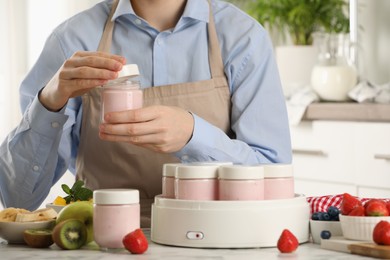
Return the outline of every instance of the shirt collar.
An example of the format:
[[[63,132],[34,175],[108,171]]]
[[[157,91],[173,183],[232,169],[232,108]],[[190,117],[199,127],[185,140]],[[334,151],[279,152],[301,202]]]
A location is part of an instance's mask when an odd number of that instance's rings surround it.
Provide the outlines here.
[[[187,3],[184,11],[182,17],[191,18],[193,19],[202,21],[207,22],[209,21],[209,5],[208,0],[187,0]],[[113,16],[112,21],[113,21],[119,17],[126,14],[136,15],[130,3],[130,0],[119,0],[118,6]]]

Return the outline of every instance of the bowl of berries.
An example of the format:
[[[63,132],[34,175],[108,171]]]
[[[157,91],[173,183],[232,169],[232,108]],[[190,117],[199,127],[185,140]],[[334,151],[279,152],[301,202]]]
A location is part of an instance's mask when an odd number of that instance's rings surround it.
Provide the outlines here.
[[[311,217],[310,222],[310,231],[313,242],[317,244],[321,244],[321,239],[328,239],[332,236],[341,236],[342,232],[340,223],[339,219],[340,209],[334,206],[330,206],[325,212],[314,212]]]
[[[346,193],[347,194],[343,194],[343,200],[341,204],[341,208],[340,221],[343,234],[344,238],[352,240],[367,241],[373,241],[373,232],[376,225],[381,221],[385,221],[390,222],[390,201],[383,199],[367,199],[364,203],[358,198]]]

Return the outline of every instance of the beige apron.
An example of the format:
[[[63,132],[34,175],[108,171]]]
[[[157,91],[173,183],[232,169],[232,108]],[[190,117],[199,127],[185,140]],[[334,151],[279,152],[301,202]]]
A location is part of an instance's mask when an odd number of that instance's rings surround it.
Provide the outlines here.
[[[101,102],[100,97],[101,86],[90,91],[82,97],[83,113],[79,148],[76,162],[77,178],[85,181],[86,186],[92,190],[106,188],[131,188],[138,189],[140,193],[141,205],[142,226],[146,227],[150,225],[151,204],[155,196],[161,194],[162,164],[172,162],[179,162],[178,158],[170,154],[164,154],[158,153],[126,143],[109,142],[99,139],[98,132],[100,121]],[[230,116],[231,106],[229,89],[223,69],[223,65],[210,4],[210,20],[208,25],[209,45],[209,60],[212,79],[208,80],[170,85],[151,87],[144,89],[144,106],[157,105],[178,106],[199,116],[221,129],[230,136]],[[116,8],[118,1],[114,1],[111,12],[107,20],[98,51],[110,52],[114,23],[111,19]]]

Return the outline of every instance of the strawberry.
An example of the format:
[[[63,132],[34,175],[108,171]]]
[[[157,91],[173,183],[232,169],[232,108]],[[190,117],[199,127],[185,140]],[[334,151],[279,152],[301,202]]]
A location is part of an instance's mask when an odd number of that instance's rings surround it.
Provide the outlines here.
[[[343,196],[342,202],[340,208],[342,214],[344,215],[348,215],[355,207],[362,206],[362,202],[357,198],[347,193],[344,193]]]
[[[376,225],[373,231],[373,239],[376,244],[381,245],[390,245],[390,223],[387,221],[383,221],[383,220],[376,224]]]
[[[390,214],[390,202],[389,200],[386,204],[389,214]]]
[[[352,210],[348,215],[349,216],[365,216],[365,208],[362,206],[358,206],[353,209]]]
[[[366,204],[365,211],[365,215],[368,216],[389,216],[389,212],[386,205],[385,201],[377,199],[371,199],[373,200],[369,200]]]
[[[148,242],[142,230],[141,229],[137,229],[133,231],[124,236],[122,242],[125,248],[133,254],[141,254],[145,252],[148,248]]]
[[[281,253],[290,253],[296,250],[299,244],[297,239],[294,235],[294,234],[289,231],[288,229],[284,229],[282,232],[280,237],[277,243],[277,247]]]

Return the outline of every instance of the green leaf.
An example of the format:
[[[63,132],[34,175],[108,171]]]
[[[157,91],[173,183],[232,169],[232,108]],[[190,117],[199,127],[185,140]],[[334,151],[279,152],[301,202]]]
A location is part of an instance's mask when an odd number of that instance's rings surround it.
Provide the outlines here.
[[[72,187],[72,189],[75,193],[84,185],[84,181],[80,180],[77,180]]]
[[[64,197],[64,198],[66,202],[66,204],[68,204],[72,201],[72,197],[71,196],[68,196]]]
[[[87,201],[91,199],[93,195],[93,193],[90,189],[82,187],[83,188],[80,188],[77,192],[76,194],[75,192],[75,200]]]
[[[63,190],[66,194],[71,194],[71,189],[69,188],[70,187],[65,184],[62,184],[61,186]]]

